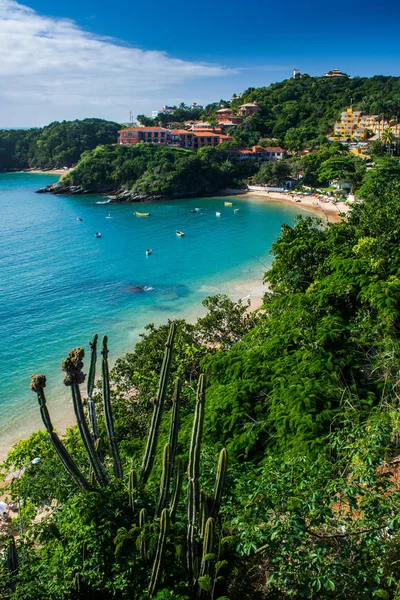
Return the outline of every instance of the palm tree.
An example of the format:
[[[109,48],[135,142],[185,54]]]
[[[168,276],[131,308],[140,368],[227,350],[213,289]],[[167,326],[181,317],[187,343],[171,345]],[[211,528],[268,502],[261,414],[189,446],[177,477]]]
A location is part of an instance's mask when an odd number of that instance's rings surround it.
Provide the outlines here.
[[[383,130],[381,138],[382,143],[385,145],[389,153],[390,153],[391,149],[391,146],[395,140],[395,136],[392,130],[388,127]]]

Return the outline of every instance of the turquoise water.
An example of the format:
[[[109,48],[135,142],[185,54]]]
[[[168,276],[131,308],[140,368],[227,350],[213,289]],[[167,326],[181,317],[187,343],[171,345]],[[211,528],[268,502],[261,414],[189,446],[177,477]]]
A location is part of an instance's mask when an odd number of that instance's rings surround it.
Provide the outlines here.
[[[269,251],[284,222],[289,223],[300,210],[291,206],[233,198],[233,205],[241,210],[235,214],[232,207],[224,207],[224,199],[216,198],[163,202],[140,206],[129,204],[121,205],[95,204],[104,197],[37,195],[35,190],[57,180],[56,176],[24,173],[0,174],[0,278],[1,282],[0,331],[2,341],[0,367],[0,456],[11,442],[28,434],[41,425],[35,395],[28,390],[32,372],[45,372],[48,377],[48,400],[55,423],[61,425],[71,415],[71,406],[62,383],[60,363],[72,347],[86,344],[95,332],[109,334],[110,354],[114,358],[131,349],[144,325],[149,322],[161,323],[170,318],[192,316],[200,312],[201,300],[209,294],[221,291],[237,297],[254,293],[270,260]],[[152,212],[149,218],[134,217],[135,209]],[[185,231],[185,238],[175,236],[175,229]],[[153,248],[152,256],[146,257],[145,248]],[[202,208],[197,214],[189,213],[195,207]],[[101,231],[102,239],[96,239],[95,231]]]

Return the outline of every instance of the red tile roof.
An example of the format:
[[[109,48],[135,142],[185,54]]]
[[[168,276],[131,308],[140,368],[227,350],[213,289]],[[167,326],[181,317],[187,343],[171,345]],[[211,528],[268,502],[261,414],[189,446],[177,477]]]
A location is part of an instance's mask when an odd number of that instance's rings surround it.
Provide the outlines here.
[[[118,133],[122,133],[128,131],[132,132],[136,131],[147,132],[163,131],[165,132],[169,131],[168,129],[161,127],[129,127],[131,128],[126,128],[119,131]]]
[[[190,131],[183,129],[172,129],[174,130],[170,130],[170,132],[172,135],[176,135],[187,134],[193,135],[193,131],[190,130]]]

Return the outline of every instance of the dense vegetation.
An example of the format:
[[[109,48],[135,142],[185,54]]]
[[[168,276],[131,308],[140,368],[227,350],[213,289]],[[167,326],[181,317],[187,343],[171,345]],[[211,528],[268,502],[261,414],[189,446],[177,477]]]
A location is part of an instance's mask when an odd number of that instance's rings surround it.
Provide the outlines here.
[[[266,87],[246,91],[243,97],[231,103],[234,108],[245,102],[258,102],[260,109],[255,116],[247,119],[235,130],[234,141],[247,143],[256,142],[258,138],[271,136],[281,139],[287,148],[300,149],[311,143],[320,143],[332,134],[333,125],[342,111],[352,104],[355,109],[363,110],[370,114],[375,114],[385,118],[396,118],[400,116],[400,77],[376,76],[369,78],[340,78],[310,77],[304,74],[301,78],[285,80]]]
[[[67,185],[80,185],[84,188],[94,191],[114,190],[124,187],[140,194],[182,197],[212,193],[219,189],[235,185],[244,174],[251,173],[251,166],[234,165],[226,159],[225,155],[216,148],[205,147],[195,153],[189,150],[159,146],[154,144],[141,143],[134,146],[100,146],[93,150],[84,153],[76,168],[66,175],[62,181]]]
[[[332,132],[334,123],[339,117],[340,113],[352,104],[355,109],[363,110],[370,114],[375,114],[387,119],[400,117],[400,77],[376,76],[369,78],[339,78],[311,77],[305,74],[295,79],[289,79],[260,88],[249,88],[241,96],[228,101],[223,100],[206,106],[197,118],[215,124],[215,113],[221,106],[230,107],[235,115],[241,104],[248,102],[257,102],[259,109],[256,115],[245,118],[241,126],[229,128],[235,145],[246,146],[258,143],[260,138],[276,138],[288,148],[297,150],[309,145],[323,143]],[[183,121],[189,117],[176,113],[168,120]],[[147,119],[146,124],[153,124],[159,122],[165,125],[164,116],[153,120]]]
[[[103,490],[82,491],[61,467],[46,433],[38,433],[16,446],[5,464],[5,471],[21,467],[37,455],[43,462],[29,468],[13,485],[13,497],[21,498],[24,535],[17,543],[19,565],[10,578],[3,560],[0,591],[14,600],[85,598],[147,598],[163,524],[154,515],[160,487],[162,449],[169,437],[169,425],[174,414],[173,381],[178,375],[182,381],[180,427],[177,454],[187,467],[196,398],[196,383],[201,372],[206,372],[208,381],[201,462],[203,490],[207,497],[213,494],[217,456],[226,446],[230,462],[212,550],[202,559],[208,570],[200,594],[186,572],[185,499],[188,492],[185,484],[174,525],[162,540],[164,573],[159,579],[155,598],[178,600],[197,597],[235,600],[309,598],[328,600],[398,599],[400,591],[398,556],[400,540],[398,469],[399,411],[400,256],[398,250],[400,215],[400,167],[398,159],[385,158],[364,176],[361,192],[364,199],[343,223],[322,227],[318,219],[301,218],[292,226],[284,226],[274,248],[274,263],[264,278],[269,285],[263,312],[249,316],[244,307],[219,296],[205,301],[209,313],[194,324],[176,321],[175,349],[171,362],[164,417],[160,426],[156,463],[142,499],[150,517],[148,528],[140,529],[127,509],[133,488],[127,473],[140,466],[155,405],[153,401],[169,326],[149,326],[132,353],[118,361],[111,374],[111,402],[124,479],[112,475],[115,458],[104,461],[110,481]],[[65,445],[86,477],[90,477],[86,453],[75,428],[66,435]],[[107,446],[107,415],[103,415],[100,394],[92,396],[97,408],[100,437]],[[64,362],[63,369],[79,383],[82,365],[74,372]],[[10,566],[15,566],[13,549],[8,552]]]
[[[110,144],[115,143],[120,127],[117,123],[107,121],[100,119],[91,118],[82,120],[55,122],[43,128],[24,130],[0,130],[0,172],[4,171],[34,168],[46,169],[70,167],[77,163],[83,151],[92,149],[101,144]]]

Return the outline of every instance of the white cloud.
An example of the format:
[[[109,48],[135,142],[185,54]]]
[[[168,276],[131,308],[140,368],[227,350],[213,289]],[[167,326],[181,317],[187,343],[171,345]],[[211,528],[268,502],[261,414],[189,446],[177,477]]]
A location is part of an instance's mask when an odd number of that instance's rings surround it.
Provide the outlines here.
[[[52,18],[40,15],[33,10],[12,0],[0,0],[0,126],[6,127],[43,124],[55,119],[76,118],[87,116],[104,116],[108,118],[126,119],[129,110],[133,109],[135,113],[158,108],[161,97],[168,101],[168,95],[177,96],[174,87],[188,81],[232,75],[238,72],[215,64],[192,62],[174,58],[163,52],[155,51],[146,51],[126,45],[115,39],[96,36],[84,30],[71,20]]]

